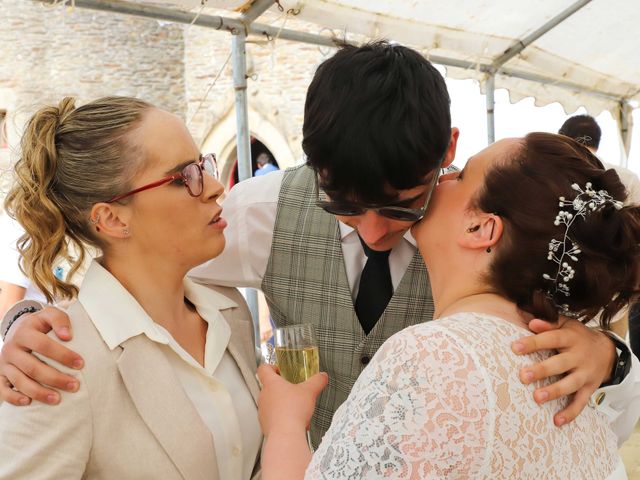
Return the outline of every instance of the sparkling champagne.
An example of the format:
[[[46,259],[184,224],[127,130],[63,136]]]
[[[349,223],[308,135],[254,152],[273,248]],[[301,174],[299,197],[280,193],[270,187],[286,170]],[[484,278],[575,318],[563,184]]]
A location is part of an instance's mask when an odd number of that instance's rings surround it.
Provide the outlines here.
[[[319,372],[319,353],[317,347],[291,348],[277,346],[275,349],[277,363],[282,377],[292,383],[299,383],[303,382],[312,376]]]

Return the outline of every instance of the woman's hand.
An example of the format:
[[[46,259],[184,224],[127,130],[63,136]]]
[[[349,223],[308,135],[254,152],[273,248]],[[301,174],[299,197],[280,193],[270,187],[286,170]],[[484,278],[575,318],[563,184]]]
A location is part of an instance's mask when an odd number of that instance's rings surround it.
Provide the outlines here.
[[[317,374],[301,384],[291,384],[280,376],[276,367],[269,365],[261,365],[258,370],[258,377],[263,386],[258,401],[259,417],[262,429],[266,439],[261,459],[263,480],[301,480],[311,459],[311,453],[307,444],[306,432],[315,408],[316,399],[328,382],[328,376],[325,372]]]
[[[259,417],[264,436],[268,436],[274,429],[280,431],[300,431],[305,432],[308,427],[315,408],[316,399],[328,382],[328,375],[323,372],[315,375],[305,382],[298,384],[291,384],[279,375],[277,367],[270,365],[261,365],[258,370],[258,378],[262,385],[262,390],[258,399]]]

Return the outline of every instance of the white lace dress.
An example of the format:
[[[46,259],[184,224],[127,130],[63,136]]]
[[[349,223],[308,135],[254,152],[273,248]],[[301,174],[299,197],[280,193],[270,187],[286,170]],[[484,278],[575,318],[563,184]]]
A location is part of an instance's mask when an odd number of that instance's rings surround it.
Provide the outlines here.
[[[306,472],[306,479],[459,479],[622,479],[627,478],[617,450],[616,439],[605,416],[588,406],[574,422],[560,428],[553,426],[553,415],[563,407],[561,401],[552,401],[540,406],[535,403],[532,395],[536,385],[523,386],[518,378],[518,369],[548,357],[550,352],[519,357],[511,353],[510,342],[527,334],[525,330],[501,319],[483,314],[464,313],[404,329],[385,342],[358,379],[345,403],[337,410],[332,423]]]

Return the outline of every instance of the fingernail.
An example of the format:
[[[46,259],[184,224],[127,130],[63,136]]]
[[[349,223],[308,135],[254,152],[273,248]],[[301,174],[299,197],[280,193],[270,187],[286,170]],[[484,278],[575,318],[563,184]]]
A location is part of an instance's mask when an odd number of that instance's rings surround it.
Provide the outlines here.
[[[549,393],[546,391],[542,391],[538,393],[538,395],[539,401],[543,402],[547,400],[549,397]]]
[[[566,420],[565,417],[561,417],[563,416],[559,417],[558,416],[556,423],[558,427],[564,424],[565,424]]]
[[[59,334],[67,336],[70,334],[69,328],[67,327],[60,327],[58,331]]]
[[[524,344],[518,341],[517,341],[512,344],[512,348],[515,353],[522,353],[524,350]]]
[[[68,382],[66,386],[68,391],[74,392],[78,389],[78,385],[79,386],[77,382]]]
[[[19,404],[24,406],[29,404],[29,398],[25,397],[21,397],[19,400]]]
[[[74,368],[78,369],[82,368],[84,364],[82,359],[75,359],[72,364]]]
[[[55,394],[48,394],[46,398],[47,402],[53,404],[57,402],[58,400],[58,396]]]
[[[533,372],[529,370],[530,371],[526,371],[524,375],[525,379],[527,382],[531,382],[532,381],[534,377],[534,373]]]

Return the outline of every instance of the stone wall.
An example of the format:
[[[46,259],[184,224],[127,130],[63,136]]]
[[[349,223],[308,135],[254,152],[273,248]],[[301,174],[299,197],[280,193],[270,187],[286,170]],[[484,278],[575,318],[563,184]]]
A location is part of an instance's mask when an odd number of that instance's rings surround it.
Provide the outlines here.
[[[15,151],[24,123],[35,109],[45,103],[55,102],[66,95],[77,96],[80,102],[109,94],[136,96],[184,116],[185,112],[184,51],[183,27],[140,18],[63,7],[49,8],[36,2],[21,0],[0,0],[0,31],[3,35],[0,50],[0,109],[7,109],[7,131],[10,148],[0,149],[0,167],[6,168],[15,157]],[[7,175],[3,175],[4,183],[8,182]]]
[[[0,0],[0,31],[3,35],[0,68],[0,110],[7,109],[9,148],[0,148],[0,167],[6,168],[15,157],[15,151],[24,123],[38,106],[58,100],[65,95],[73,95],[83,101],[109,94],[137,96],[182,116],[201,149],[218,153],[223,173],[228,176],[235,157],[235,115],[231,52],[232,37],[230,33],[194,26],[169,24],[142,18],[67,7],[46,7],[36,2],[21,0]],[[250,38],[247,45],[248,92],[251,134],[264,143],[274,154],[281,166],[286,167],[302,160],[301,131],[306,90],[317,65],[334,50],[280,39]],[[269,12],[258,21],[280,27],[317,33],[318,26],[301,22],[290,16]],[[211,11],[207,13],[233,16],[229,11]],[[218,72],[218,81],[210,88]],[[5,183],[11,178],[5,174],[3,178]]]

